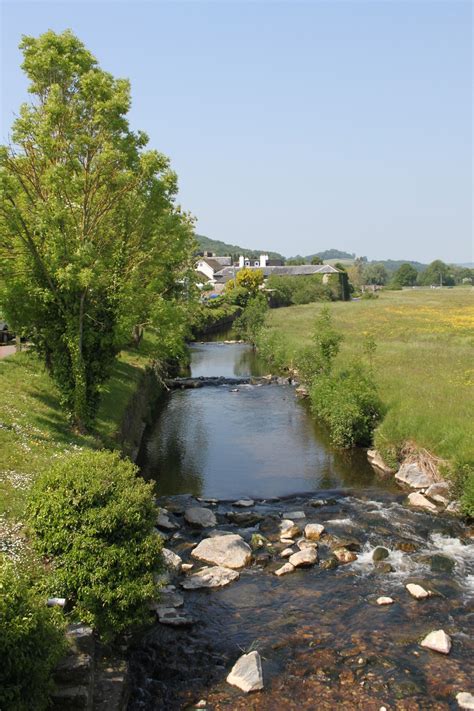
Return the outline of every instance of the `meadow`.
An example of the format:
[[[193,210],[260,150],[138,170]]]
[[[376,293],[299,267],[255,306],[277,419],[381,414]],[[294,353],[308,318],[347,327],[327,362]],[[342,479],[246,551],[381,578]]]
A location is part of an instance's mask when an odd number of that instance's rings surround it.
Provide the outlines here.
[[[474,288],[458,287],[451,289],[406,289],[402,291],[383,291],[378,298],[334,303],[330,307],[334,325],[345,336],[335,366],[345,366],[353,357],[366,357],[363,346],[371,338],[377,345],[372,360],[374,376],[381,396],[387,408],[387,414],[375,434],[375,444],[393,464],[405,448],[424,449],[442,460],[448,461],[453,469],[465,471],[474,464],[474,428],[472,404],[474,399]],[[323,305],[315,303],[269,311],[267,322],[270,332],[279,334],[286,363],[291,365],[297,350],[311,342],[314,321]]]

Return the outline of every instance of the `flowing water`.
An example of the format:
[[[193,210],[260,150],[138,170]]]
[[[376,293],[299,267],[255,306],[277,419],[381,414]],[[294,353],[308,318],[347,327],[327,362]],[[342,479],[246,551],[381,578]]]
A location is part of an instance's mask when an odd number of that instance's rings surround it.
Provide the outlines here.
[[[311,710],[457,709],[456,693],[474,690],[472,679],[474,649],[470,635],[474,618],[474,570],[472,529],[455,518],[407,509],[405,493],[372,473],[363,451],[344,455],[332,450],[324,433],[312,421],[305,403],[297,400],[292,386],[239,384],[178,391],[166,398],[144,440],[141,465],[146,475],[157,480],[161,504],[170,510],[181,527],[165,544],[197,569],[200,565],[191,556],[193,545],[208,534],[184,525],[182,513],[197,497],[216,497],[220,501],[203,503],[215,512],[218,530],[239,532],[249,543],[254,532],[262,533],[268,542],[255,551],[252,565],[242,570],[238,581],[218,590],[185,591],[184,610],[195,619],[189,628],[173,628],[157,623],[134,649],[131,659],[133,683],[129,709],[189,709],[197,707],[210,709]],[[296,523],[318,522],[326,528],[318,548],[320,564],[279,578],[273,572],[284,563],[278,529],[280,519],[297,510],[306,516]],[[193,346],[192,376],[244,377],[266,373],[248,346],[216,344]],[[226,683],[225,679],[237,657],[254,648],[262,656],[265,690],[247,695]],[[420,647],[420,640],[430,632],[443,628],[452,638],[452,652],[447,656]],[[330,559],[332,547],[344,544],[358,553],[355,562],[326,570],[321,562]],[[404,586],[415,581],[433,593],[426,600],[414,600]],[[371,558],[377,545],[387,547],[388,555],[380,568]],[[256,501],[250,509],[236,509],[233,499],[251,495]],[[250,512],[249,521],[236,524],[230,520],[236,511]],[[379,607],[375,600],[384,594],[393,598],[393,605]],[[172,581],[179,588],[180,577]]]

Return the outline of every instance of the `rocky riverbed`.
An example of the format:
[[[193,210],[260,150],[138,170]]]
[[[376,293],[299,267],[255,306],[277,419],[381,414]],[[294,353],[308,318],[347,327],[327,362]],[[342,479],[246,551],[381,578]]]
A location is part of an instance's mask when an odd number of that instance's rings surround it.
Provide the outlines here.
[[[474,618],[474,557],[473,530],[456,517],[407,508],[405,494],[374,495],[374,491],[327,491],[274,500],[243,499],[236,501],[199,500],[186,495],[160,498],[157,525],[165,540],[168,571],[162,596],[155,606],[157,623],[131,653],[132,692],[129,709],[293,709],[446,709],[460,708],[456,695],[471,692],[473,646],[468,634]],[[248,694],[225,680],[242,654],[257,651],[262,668],[263,689]],[[440,651],[420,644],[434,639]]]

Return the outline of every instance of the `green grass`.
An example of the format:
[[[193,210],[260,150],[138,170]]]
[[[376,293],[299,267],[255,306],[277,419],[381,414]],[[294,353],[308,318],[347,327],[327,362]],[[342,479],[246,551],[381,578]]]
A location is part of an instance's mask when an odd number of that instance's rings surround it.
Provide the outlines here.
[[[63,453],[79,448],[96,448],[114,445],[114,439],[127,404],[137,385],[145,367],[154,356],[154,337],[147,335],[138,350],[129,349],[122,352],[113,369],[112,377],[104,387],[101,405],[94,433],[87,435],[80,435],[72,432],[60,407],[57,390],[39,360],[33,353],[23,352],[0,360],[0,519],[21,519],[29,486],[36,475]]]
[[[474,459],[473,420],[472,411],[474,379],[474,289],[461,287],[456,289],[385,291],[377,299],[335,303],[330,306],[335,325],[345,336],[335,367],[344,365],[354,356],[362,356],[365,336],[372,336],[378,346],[373,361],[375,377],[381,397],[388,407],[388,413],[376,432],[375,445],[388,455],[398,453],[406,443],[425,449],[443,460],[472,464]],[[284,335],[285,361],[290,364],[297,349],[309,343],[314,321],[323,304],[309,304],[270,311],[268,319],[269,329]]]

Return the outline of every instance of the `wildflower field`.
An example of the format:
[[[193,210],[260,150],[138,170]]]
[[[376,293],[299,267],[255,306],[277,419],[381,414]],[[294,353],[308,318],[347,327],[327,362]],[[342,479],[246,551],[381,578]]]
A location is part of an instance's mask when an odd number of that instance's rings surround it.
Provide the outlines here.
[[[474,465],[474,290],[470,286],[450,289],[406,289],[402,291],[382,291],[379,298],[331,304],[334,326],[345,336],[337,362],[342,366],[355,356],[364,357],[364,342],[372,338],[376,345],[373,361],[374,376],[381,396],[388,409],[386,416],[376,432],[375,443],[390,459],[398,455],[406,445],[425,449],[459,469]],[[298,348],[310,343],[313,324],[323,304],[313,304],[270,310],[267,323],[271,332],[277,333],[289,365]]]

